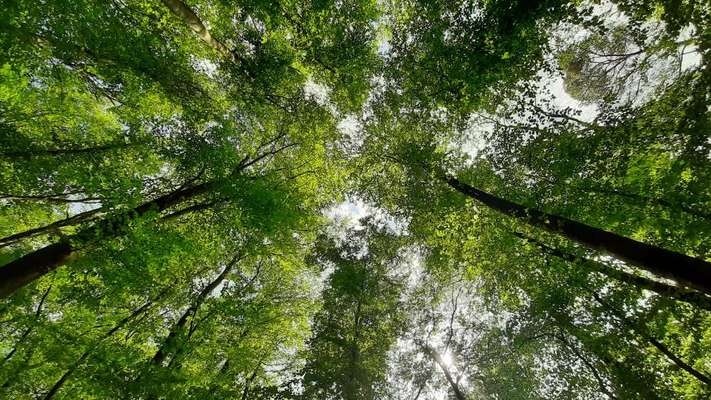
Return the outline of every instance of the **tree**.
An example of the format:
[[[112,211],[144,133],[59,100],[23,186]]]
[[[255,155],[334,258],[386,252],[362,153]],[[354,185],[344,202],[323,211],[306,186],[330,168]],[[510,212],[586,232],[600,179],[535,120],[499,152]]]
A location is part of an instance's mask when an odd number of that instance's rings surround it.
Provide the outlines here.
[[[605,4],[565,1],[475,1],[365,0],[325,1],[81,0],[16,0],[6,5],[0,27],[0,397],[26,399],[411,399],[706,399],[711,393],[711,220],[710,115],[709,6],[701,1],[614,0]]]
[[[359,231],[353,230],[346,232],[346,239],[339,245],[326,236],[318,244],[312,257],[321,267],[331,269],[322,296],[323,307],[315,316],[313,332],[308,344],[304,369],[304,398],[376,399],[387,394],[385,367],[387,353],[399,332],[398,296],[402,283],[388,271],[394,269],[399,260],[397,240],[390,232],[378,230],[372,219],[362,221],[363,229]]]
[[[560,234],[569,239],[595,250],[600,250],[628,263],[645,269],[660,276],[676,280],[681,284],[693,287],[711,295],[711,264],[706,261],[635,241],[631,239],[582,224],[572,220],[525,207],[494,196],[464,183],[455,178],[450,177],[445,179],[448,184],[458,191],[504,214],[518,218],[531,225],[545,229],[550,232]]]

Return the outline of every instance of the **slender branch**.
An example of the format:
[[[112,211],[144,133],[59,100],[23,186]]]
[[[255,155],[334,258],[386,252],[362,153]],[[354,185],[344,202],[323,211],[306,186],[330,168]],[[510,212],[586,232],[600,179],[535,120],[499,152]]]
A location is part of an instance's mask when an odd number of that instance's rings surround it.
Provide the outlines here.
[[[533,244],[540,248],[544,253],[549,254],[571,263],[579,265],[621,282],[643,289],[651,291],[665,297],[669,297],[682,302],[685,302],[693,306],[711,311],[711,298],[703,293],[694,290],[668,284],[640,276],[624,271],[615,268],[598,261],[579,256],[557,249],[553,248],[538,240],[530,237],[518,232],[513,232],[513,234],[525,241]]]
[[[611,399],[616,400],[617,398],[607,387],[604,381],[600,375],[597,369],[577,348],[570,343],[561,335],[560,336],[556,335],[555,337],[579,359],[588,369],[592,374],[598,383],[600,388],[600,391]]]
[[[197,312],[209,294],[218,287],[231,271],[238,261],[245,256],[241,253],[237,253],[225,267],[221,273],[207,285],[204,287],[191,305],[181,316],[175,325],[171,329],[168,335],[151,360],[151,364],[160,366],[166,358],[170,355],[170,351],[177,343],[179,335],[187,323],[189,318]]]
[[[81,193],[79,191],[74,193],[68,193],[61,195],[22,195],[4,194],[0,194],[0,199],[5,200],[40,200],[52,203],[92,203],[99,202],[105,199],[96,197],[88,197],[76,199],[69,199],[61,196]]]
[[[649,342],[654,347],[668,358],[674,364],[694,377],[707,385],[711,386],[711,377],[699,371],[669,350],[666,346],[644,331],[644,329],[640,327],[638,323],[628,320],[621,312],[610,305],[601,298],[598,293],[591,291],[593,298],[601,305],[617,318],[622,324],[627,326],[634,332]]]
[[[110,144],[92,147],[57,149],[32,149],[20,151],[16,151],[0,152],[0,157],[15,158],[26,158],[46,156],[60,156],[67,155],[90,154],[94,154],[119,149],[124,148],[128,148],[141,145],[148,142],[137,142],[135,143],[128,143]]]
[[[425,343],[418,342],[419,347],[423,350],[423,352],[433,359],[438,365],[444,374],[446,379],[449,383],[455,395],[458,400],[466,400],[466,398],[462,392],[457,384],[452,377],[446,364],[438,352]]]
[[[21,240],[30,238],[41,235],[48,234],[57,230],[62,227],[77,225],[92,219],[100,215],[105,210],[102,208],[97,208],[97,209],[86,211],[65,219],[54,222],[44,226],[31,229],[5,237],[0,239],[0,248],[4,247]]]
[[[243,170],[254,164],[269,156],[272,156],[288,148],[299,145],[298,141],[280,147],[276,149],[262,154],[258,156],[250,161],[248,161],[239,167]]]
[[[168,221],[179,218],[184,215],[211,208],[213,206],[220,202],[218,201],[220,200],[210,201],[211,202],[200,203],[187,207],[166,215],[160,218],[161,221]]]
[[[551,118],[558,119],[562,119],[570,121],[575,122],[587,128],[592,129],[596,129],[600,127],[593,123],[587,122],[575,117],[566,114],[554,112],[550,112],[545,110],[539,106],[532,104],[533,108],[542,114]]]
[[[34,314],[34,318],[31,324],[23,333],[13,348],[3,359],[0,365],[3,365],[12,358],[20,346],[29,335],[35,327],[40,315],[45,301],[49,293],[52,288],[51,284],[46,290],[42,296]]]

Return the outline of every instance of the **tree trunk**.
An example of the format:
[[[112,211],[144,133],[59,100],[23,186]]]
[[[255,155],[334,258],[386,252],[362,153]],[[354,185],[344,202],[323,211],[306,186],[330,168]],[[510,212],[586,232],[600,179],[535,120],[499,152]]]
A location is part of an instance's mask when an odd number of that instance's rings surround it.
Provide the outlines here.
[[[65,240],[44,247],[27,254],[11,262],[0,268],[0,298],[7,298],[17,290],[67,262],[72,258],[75,249],[69,242]]]
[[[179,336],[184,330],[189,318],[197,312],[209,294],[219,286],[226,278],[241,257],[239,254],[234,256],[232,260],[227,264],[221,273],[202,290],[193,303],[181,316],[177,322],[171,329],[168,335],[151,360],[152,365],[161,366],[165,359],[174,351],[178,344]]]
[[[458,400],[466,400],[466,398],[460,389],[458,385],[454,380],[451,375],[447,366],[439,353],[429,346],[423,343],[418,343],[423,352],[435,361],[443,372],[447,381],[448,381],[455,395]]]
[[[206,192],[212,187],[212,183],[204,183],[190,188],[180,189],[151,201],[145,203],[131,210],[108,216],[81,230],[77,233],[57,243],[52,244],[29,253],[11,262],[0,268],[0,298],[7,298],[20,288],[44,275],[71,260],[79,250],[92,246],[101,240],[118,236],[124,233],[128,227],[131,220],[141,217],[151,211],[160,212]]]
[[[268,157],[273,156],[293,146],[298,146],[298,143],[289,143],[278,148],[264,152],[251,158],[247,156],[241,161],[228,177],[203,183],[190,187],[179,189],[127,211],[117,213],[104,218],[57,243],[52,244],[29,253],[0,267],[0,298],[7,298],[20,288],[71,260],[77,252],[93,246],[104,239],[120,236],[126,232],[129,227],[131,221],[152,211],[159,213],[196,197],[207,193],[212,189],[229,180],[236,177],[253,165]],[[179,216],[186,212],[207,208],[207,206],[195,205],[174,213]],[[275,143],[271,140],[270,145]],[[208,202],[202,204],[212,204]]]
[[[616,269],[603,263],[578,256],[553,248],[537,240],[514,231],[514,235],[538,246],[544,253],[552,255],[574,264],[578,264],[590,270],[600,273],[618,281],[643,289],[651,291],[665,297],[688,303],[693,306],[711,311],[711,297],[697,291],[675,286]]]
[[[625,262],[639,267],[657,275],[672,279],[683,285],[695,288],[711,295],[711,263],[679,253],[644,243],[563,217],[547,213],[500,198],[463,183],[454,177],[449,176],[443,178],[446,183],[459,192],[480,202],[489,207],[509,216],[516,218],[532,226],[544,229],[549,232],[557,234],[591,249],[604,252]]]

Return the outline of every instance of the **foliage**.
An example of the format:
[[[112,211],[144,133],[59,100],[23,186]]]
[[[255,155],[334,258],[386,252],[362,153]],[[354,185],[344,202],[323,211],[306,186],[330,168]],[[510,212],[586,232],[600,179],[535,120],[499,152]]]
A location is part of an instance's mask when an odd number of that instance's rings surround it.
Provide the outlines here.
[[[703,1],[379,1],[17,0],[6,2],[0,22],[0,331],[0,398],[25,399],[575,399],[703,399],[711,396],[711,155],[711,72],[708,62],[711,5]],[[642,248],[680,262],[664,264],[629,249]]]

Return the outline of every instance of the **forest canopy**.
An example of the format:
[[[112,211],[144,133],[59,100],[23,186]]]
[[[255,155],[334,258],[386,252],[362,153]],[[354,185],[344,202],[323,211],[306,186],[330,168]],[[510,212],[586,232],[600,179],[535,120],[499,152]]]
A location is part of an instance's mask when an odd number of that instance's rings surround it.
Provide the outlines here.
[[[3,0],[0,21],[0,399],[478,400],[553,399],[708,399],[711,395],[711,6],[710,0],[336,0],[159,0]]]

